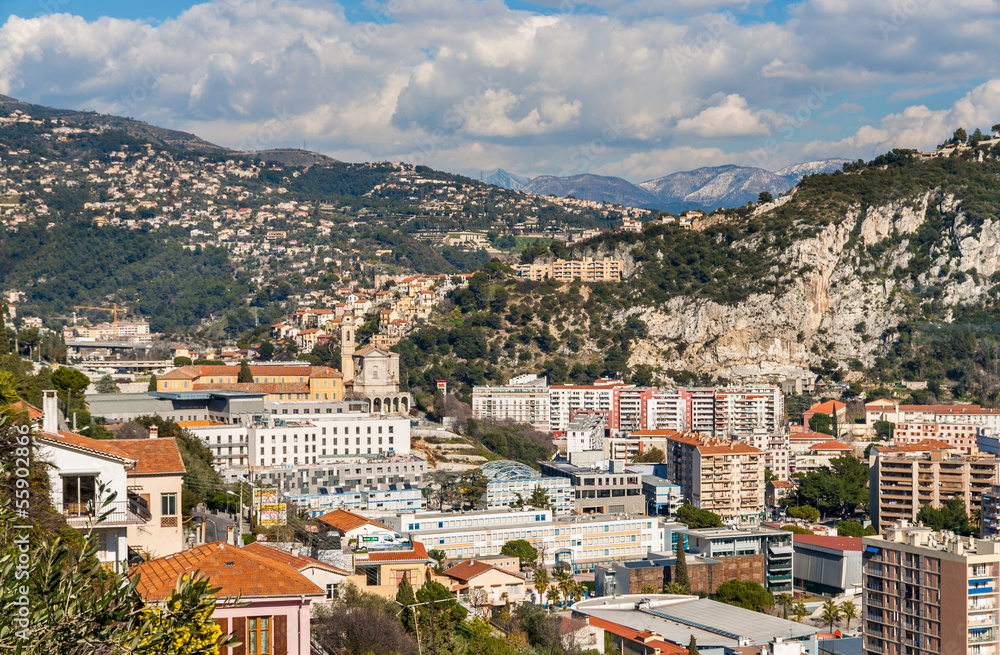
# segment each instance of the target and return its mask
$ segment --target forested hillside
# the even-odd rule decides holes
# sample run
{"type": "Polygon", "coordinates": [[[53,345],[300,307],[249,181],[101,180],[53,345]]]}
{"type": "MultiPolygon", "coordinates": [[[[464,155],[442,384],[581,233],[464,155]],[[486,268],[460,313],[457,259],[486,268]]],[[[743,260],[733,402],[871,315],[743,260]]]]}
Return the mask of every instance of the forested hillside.
{"type": "Polygon", "coordinates": [[[712,215],[698,230],[683,230],[672,224],[647,224],[642,234],[614,232],[573,247],[572,256],[613,256],[622,258],[631,274],[621,285],[518,281],[497,266],[483,274],[477,285],[456,293],[454,313],[438,326],[422,329],[397,348],[414,367],[409,382],[426,389],[429,381],[446,377],[470,385],[523,372],[548,373],[553,382],[590,380],[599,375],[616,375],[642,383],[658,380],[728,379],[764,375],[776,379],[812,372],[828,380],[930,380],[932,389],[953,385],[955,395],[996,403],[1000,389],[1000,333],[996,319],[1000,283],[1000,145],[988,143],[924,161],[903,150],[847,166],[842,173],[809,176],[787,196],[770,203],[712,215]]]}

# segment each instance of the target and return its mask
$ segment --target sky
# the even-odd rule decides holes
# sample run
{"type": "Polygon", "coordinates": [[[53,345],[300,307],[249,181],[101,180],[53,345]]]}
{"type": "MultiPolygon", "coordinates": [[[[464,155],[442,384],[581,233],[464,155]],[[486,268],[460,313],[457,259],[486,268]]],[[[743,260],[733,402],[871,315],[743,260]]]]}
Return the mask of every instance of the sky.
{"type": "Polygon", "coordinates": [[[989,129],[1000,117],[1000,0],[513,0],[159,0],[153,4],[122,0],[5,0],[0,3],[0,93],[41,105],[122,115],[194,133],[213,143],[244,150],[301,146],[346,161],[404,161],[472,175],[499,167],[525,176],[593,174],[618,176],[638,182],[697,167],[736,164],[775,170],[794,163],[836,157],[869,159],[894,147],[928,149],[948,138],[956,127],[989,129]]]}

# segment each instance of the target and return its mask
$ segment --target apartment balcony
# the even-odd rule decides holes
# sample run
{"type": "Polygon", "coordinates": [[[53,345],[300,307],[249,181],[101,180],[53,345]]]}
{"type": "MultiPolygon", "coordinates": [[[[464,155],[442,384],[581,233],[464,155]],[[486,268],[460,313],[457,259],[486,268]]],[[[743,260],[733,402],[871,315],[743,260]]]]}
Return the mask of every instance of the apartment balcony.
{"type": "Polygon", "coordinates": [[[997,632],[991,628],[976,628],[970,630],[969,634],[968,643],[972,644],[993,642],[997,641],[997,632]]]}
{"type": "Polygon", "coordinates": [[[63,503],[62,512],[69,526],[76,528],[85,528],[93,525],[101,527],[120,527],[131,525],[145,524],[150,520],[151,514],[145,499],[130,494],[127,500],[115,501],[103,506],[97,506],[94,501],[82,503],[63,503]],[[102,522],[97,522],[100,515],[108,513],[102,522]]]}

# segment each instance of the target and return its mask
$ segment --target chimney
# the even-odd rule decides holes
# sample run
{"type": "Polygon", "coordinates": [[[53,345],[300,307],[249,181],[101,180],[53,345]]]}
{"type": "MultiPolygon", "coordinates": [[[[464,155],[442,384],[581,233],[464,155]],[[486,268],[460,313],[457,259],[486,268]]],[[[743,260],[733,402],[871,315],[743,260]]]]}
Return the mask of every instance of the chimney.
{"type": "Polygon", "coordinates": [[[290,551],[290,554],[294,557],[298,557],[300,552],[298,547],[297,546],[293,546],[290,551]]]}
{"type": "Polygon", "coordinates": [[[52,433],[56,433],[59,428],[57,391],[53,390],[43,390],[43,423],[42,428],[44,432],[52,433]]]}
{"type": "Polygon", "coordinates": [[[151,425],[149,428],[149,438],[152,439],[157,439],[158,437],[158,427],[155,425],[151,425]]]}

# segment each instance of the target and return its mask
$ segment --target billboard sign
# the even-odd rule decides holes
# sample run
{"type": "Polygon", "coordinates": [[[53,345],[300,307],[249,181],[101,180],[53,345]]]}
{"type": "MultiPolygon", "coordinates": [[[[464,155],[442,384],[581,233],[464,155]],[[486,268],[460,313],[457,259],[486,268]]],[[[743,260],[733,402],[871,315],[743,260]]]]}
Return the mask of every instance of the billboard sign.
{"type": "Polygon", "coordinates": [[[278,489],[272,487],[255,487],[253,490],[253,503],[258,506],[265,505],[274,505],[279,503],[278,489]]]}
{"type": "Polygon", "coordinates": [[[287,521],[286,504],[263,504],[259,506],[258,513],[258,525],[263,526],[276,526],[285,525],[287,521]]]}

